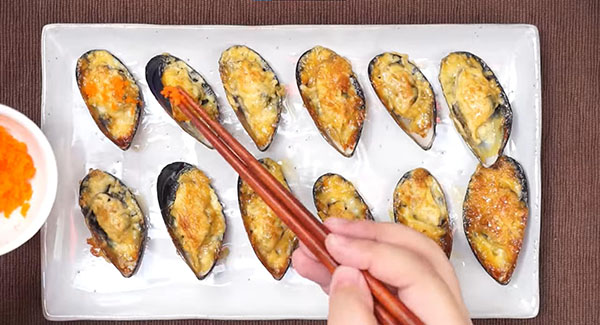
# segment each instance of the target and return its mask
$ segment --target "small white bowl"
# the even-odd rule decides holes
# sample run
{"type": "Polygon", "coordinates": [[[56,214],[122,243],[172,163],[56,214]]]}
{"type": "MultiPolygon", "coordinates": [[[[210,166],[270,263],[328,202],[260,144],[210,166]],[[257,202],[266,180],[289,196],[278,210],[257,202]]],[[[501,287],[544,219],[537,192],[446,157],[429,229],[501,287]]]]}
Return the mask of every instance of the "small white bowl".
{"type": "Polygon", "coordinates": [[[33,193],[29,202],[30,207],[25,217],[21,215],[19,208],[12,212],[9,218],[5,218],[4,214],[0,214],[0,255],[5,254],[19,247],[35,235],[45,222],[52,208],[56,196],[57,186],[57,167],[54,154],[48,141],[38,126],[23,114],[7,106],[0,104],[0,126],[4,127],[14,138],[26,144],[29,154],[32,158],[36,171],[35,175],[31,182],[33,193]]]}

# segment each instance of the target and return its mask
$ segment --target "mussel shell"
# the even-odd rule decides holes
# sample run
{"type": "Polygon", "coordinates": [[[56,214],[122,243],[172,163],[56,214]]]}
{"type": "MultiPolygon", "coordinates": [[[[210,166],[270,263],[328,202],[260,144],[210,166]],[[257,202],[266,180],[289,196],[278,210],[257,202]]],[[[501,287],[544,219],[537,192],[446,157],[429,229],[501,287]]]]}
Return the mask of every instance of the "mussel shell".
{"type": "MultiPolygon", "coordinates": [[[[488,167],[494,164],[497,159],[501,156],[510,135],[512,123],[512,110],[508,99],[500,83],[493,72],[483,60],[472,53],[466,52],[452,52],[441,61],[439,78],[450,112],[451,117],[457,130],[469,148],[483,165],[488,167]],[[502,136],[500,138],[496,137],[493,145],[498,147],[497,151],[489,156],[485,156],[481,150],[485,150],[485,145],[475,143],[472,134],[468,134],[468,124],[458,104],[451,102],[449,92],[454,92],[454,89],[449,89],[445,85],[443,73],[445,71],[444,65],[451,56],[459,56],[465,58],[465,60],[474,59],[481,67],[483,76],[490,82],[494,83],[499,91],[498,98],[499,102],[488,120],[483,124],[488,124],[489,128],[499,127],[499,130],[492,130],[502,136]],[[499,119],[499,125],[494,125],[495,119],[499,119]]],[[[484,125],[478,127],[477,131],[484,125]]]]}
{"type": "Polygon", "coordinates": [[[326,130],[328,126],[323,124],[317,112],[320,107],[314,107],[312,101],[319,102],[318,96],[312,99],[308,92],[303,90],[304,85],[302,81],[302,73],[306,68],[308,58],[313,52],[318,51],[329,52],[331,57],[335,56],[344,60],[351,67],[350,62],[331,50],[320,46],[316,46],[311,49],[303,53],[299,59],[296,68],[296,79],[297,85],[305,106],[318,129],[327,142],[339,152],[346,157],[351,157],[355,150],[359,141],[366,116],[366,103],[363,91],[354,72],[350,70],[348,88],[354,89],[355,95],[355,100],[360,103],[353,112],[358,116],[355,120],[348,119],[344,125],[354,125],[354,130],[348,140],[348,147],[344,149],[344,145],[330,136],[326,130]]]}
{"type": "Polygon", "coordinates": [[[119,271],[125,277],[131,277],[138,268],[144,251],[147,232],[146,220],[135,197],[127,186],[114,176],[103,171],[93,169],[81,180],[79,191],[79,203],[86,224],[91,233],[95,248],[99,248],[101,252],[119,271]],[[121,236],[131,233],[134,248],[134,252],[121,252],[118,246],[123,243],[123,238],[110,237],[117,233],[121,236]],[[100,222],[93,207],[102,208],[101,212],[107,212],[109,220],[101,221],[105,217],[101,216],[100,222]],[[105,196],[106,200],[106,206],[95,206],[94,201],[99,195],[105,196]],[[126,220],[115,220],[123,215],[117,212],[128,212],[126,220]],[[121,206],[114,207],[109,205],[111,201],[121,203],[121,206]],[[102,223],[107,227],[116,227],[112,229],[103,228],[102,223]],[[123,208],[124,210],[114,212],[116,208],[123,208]],[[117,229],[123,226],[128,226],[128,229],[117,229]]]}
{"type": "Polygon", "coordinates": [[[313,200],[318,213],[319,218],[323,221],[330,217],[335,217],[353,220],[374,220],[368,206],[360,194],[356,189],[352,183],[340,175],[333,173],[326,173],[318,178],[313,185],[313,200]],[[338,203],[343,204],[343,212],[330,211],[331,206],[339,207],[338,203]]]}
{"type": "Polygon", "coordinates": [[[398,182],[394,191],[393,200],[393,209],[395,222],[404,224],[422,233],[436,242],[448,257],[450,257],[452,246],[452,233],[448,210],[444,193],[440,185],[435,178],[425,168],[418,168],[405,173],[398,182]],[[432,204],[438,209],[440,218],[435,224],[428,220],[431,216],[431,212],[432,204]]]}
{"type": "MultiPolygon", "coordinates": [[[[133,76],[124,64],[118,58],[108,51],[97,49],[93,49],[81,55],[76,64],[75,75],[79,90],[86,105],[94,121],[103,134],[122,150],[127,150],[130,146],[139,125],[140,117],[144,107],[144,102],[142,93],[133,76]],[[110,107],[103,107],[104,115],[99,108],[89,97],[84,88],[87,83],[87,70],[91,59],[97,56],[104,56],[113,60],[110,62],[101,62],[101,66],[105,66],[112,70],[117,70],[118,74],[128,82],[129,90],[135,93],[135,98],[128,98],[135,101],[134,112],[131,120],[126,125],[125,134],[118,135],[116,129],[110,129],[118,127],[112,123],[113,119],[128,117],[117,114],[123,114],[123,109],[114,110],[110,107]]],[[[100,80],[105,80],[106,76],[101,76],[100,80]]],[[[133,103],[127,103],[119,102],[122,104],[128,104],[133,105],[133,103]]],[[[94,87],[94,91],[98,91],[98,87],[94,87]]],[[[127,90],[124,95],[127,95],[127,90]]],[[[107,97],[112,97],[108,94],[107,97]]]]}
{"type": "Polygon", "coordinates": [[[467,239],[472,250],[479,262],[489,275],[502,285],[508,284],[514,272],[525,234],[529,210],[528,205],[528,186],[525,174],[520,164],[515,160],[507,156],[501,156],[489,169],[480,164],[470,179],[463,205],[463,225],[467,239]],[[495,266],[499,259],[502,264],[500,268],[495,266]]]}
{"type": "MultiPolygon", "coordinates": [[[[240,178],[238,178],[238,200],[240,211],[249,240],[256,255],[274,279],[279,280],[283,277],[289,267],[291,260],[291,255],[297,243],[297,239],[295,235],[279,218],[257,194],[240,178]],[[270,246],[268,242],[277,238],[277,241],[272,249],[265,251],[263,246],[270,246]],[[282,254],[285,260],[283,268],[274,264],[280,262],[277,258],[282,254]],[[270,261],[271,253],[276,253],[274,261],[270,261]],[[260,238],[256,233],[264,235],[260,238]]],[[[285,187],[289,190],[285,177],[281,168],[276,162],[268,158],[264,158],[259,160],[268,171],[285,187]]]]}
{"type": "Polygon", "coordinates": [[[180,121],[174,117],[174,113],[169,99],[165,98],[161,93],[164,87],[162,80],[163,74],[168,65],[180,62],[184,64],[191,82],[196,86],[200,86],[206,97],[198,99],[198,104],[203,107],[209,103],[214,103],[216,110],[216,116],[212,116],[217,122],[219,119],[219,109],[218,101],[214,92],[210,86],[200,74],[186,63],[178,58],[167,53],[163,53],[152,58],[146,65],[146,79],[149,87],[155,98],[163,108],[185,132],[189,134],[197,140],[212,149],[212,146],[192,124],[188,121],[180,121]]]}
{"type": "MultiPolygon", "coordinates": [[[[195,268],[192,260],[194,259],[194,252],[185,249],[184,244],[179,236],[178,231],[186,231],[182,228],[178,228],[177,219],[172,213],[176,202],[178,189],[180,185],[181,179],[186,173],[193,172],[199,172],[204,177],[204,173],[192,165],[184,162],[174,162],[164,167],[158,177],[157,186],[158,201],[162,216],[168,231],[177,250],[198,279],[202,279],[208,275],[217,261],[226,229],[225,216],[222,209],[222,205],[219,200],[214,189],[207,177],[207,182],[210,200],[209,204],[217,205],[217,211],[213,211],[216,215],[217,221],[222,223],[222,228],[216,229],[216,233],[209,233],[215,220],[211,220],[207,223],[209,227],[207,236],[211,235],[209,245],[214,243],[217,247],[214,251],[210,252],[210,247],[205,247],[204,243],[201,247],[196,247],[198,254],[213,253],[213,257],[209,268],[204,269],[199,269],[195,268]]],[[[188,226],[186,230],[197,231],[201,231],[201,229],[192,229],[188,226]]],[[[205,211],[206,207],[203,209],[198,209],[198,211],[205,211]]],[[[205,256],[199,255],[195,258],[201,258],[205,256]]],[[[196,182],[194,186],[199,186],[196,182]]]]}
{"type": "MultiPolygon", "coordinates": [[[[430,149],[435,138],[437,112],[434,92],[432,86],[416,65],[409,61],[406,55],[391,52],[387,52],[375,56],[370,62],[368,68],[368,73],[370,82],[378,97],[390,115],[401,129],[424,150],[430,149]],[[391,105],[390,101],[385,98],[382,93],[382,89],[378,89],[376,79],[382,77],[374,75],[376,70],[375,68],[377,64],[385,64],[381,61],[389,56],[395,61],[388,65],[397,64],[407,71],[412,78],[413,83],[418,85],[416,87],[418,91],[417,98],[414,103],[419,100],[426,103],[419,103],[427,106],[423,108],[430,114],[429,125],[427,129],[427,133],[424,137],[410,129],[410,119],[397,113],[391,105]]],[[[411,106],[411,111],[419,108],[411,106]]],[[[388,84],[383,87],[389,87],[392,86],[388,84]]]]}
{"type": "MultiPolygon", "coordinates": [[[[219,61],[219,67],[220,75],[227,97],[228,101],[242,125],[254,142],[259,150],[264,151],[269,147],[272,142],[277,129],[283,105],[283,95],[284,91],[274,71],[263,57],[253,50],[243,45],[234,45],[223,52],[219,61]],[[260,98],[268,98],[268,102],[262,108],[261,112],[253,112],[244,104],[252,98],[254,94],[245,94],[233,84],[229,82],[232,81],[226,77],[236,72],[230,69],[239,69],[239,66],[235,67],[233,65],[237,62],[230,58],[236,50],[245,55],[241,60],[257,61],[262,69],[258,74],[245,74],[249,78],[252,76],[260,76],[258,80],[252,80],[251,84],[262,84],[271,83],[262,89],[268,89],[273,91],[261,93],[260,98]],[[251,114],[258,114],[262,117],[272,112],[273,106],[275,109],[275,115],[272,123],[265,128],[252,127],[251,120],[256,117],[251,114]],[[262,140],[264,136],[258,136],[262,133],[266,133],[266,141],[262,140]]],[[[248,79],[241,82],[248,82],[248,79]]]]}

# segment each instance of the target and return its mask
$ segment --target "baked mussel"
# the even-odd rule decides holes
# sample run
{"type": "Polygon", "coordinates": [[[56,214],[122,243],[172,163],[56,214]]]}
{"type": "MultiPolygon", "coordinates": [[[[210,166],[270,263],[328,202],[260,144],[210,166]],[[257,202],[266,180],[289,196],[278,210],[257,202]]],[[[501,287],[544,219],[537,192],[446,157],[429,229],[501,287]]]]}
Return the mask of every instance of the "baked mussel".
{"type": "Polygon", "coordinates": [[[529,211],[528,206],[528,184],[522,168],[518,162],[508,156],[502,156],[489,168],[479,165],[470,180],[463,205],[463,220],[465,233],[471,248],[480,263],[490,276],[503,285],[508,284],[514,271],[521,248],[525,233],[529,211]]]}
{"type": "Polygon", "coordinates": [[[320,132],[327,142],[343,155],[349,158],[353,155],[359,140],[366,115],[365,98],[361,87],[349,61],[328,48],[316,46],[303,54],[298,61],[296,69],[296,81],[305,106],[320,132]]]}
{"type": "Polygon", "coordinates": [[[206,111],[213,120],[219,121],[219,105],[215,94],[211,87],[199,73],[183,61],[167,53],[163,53],[152,58],[146,65],[146,77],[148,85],[155,98],[165,110],[176,122],[183,130],[208,147],[213,148],[210,144],[192,124],[189,118],[172,101],[165,91],[164,87],[180,87],[188,93],[202,109],[206,111]]]}
{"type": "Polygon", "coordinates": [[[434,92],[430,83],[414,63],[409,60],[407,55],[393,52],[385,52],[373,58],[369,64],[368,71],[370,82],[381,102],[401,129],[423,149],[427,150],[431,148],[435,137],[436,117],[436,105],[434,92]]]}
{"type": "Polygon", "coordinates": [[[255,51],[245,46],[235,45],[224,51],[219,59],[219,71],[228,101],[242,125],[254,142],[259,150],[264,151],[270,146],[276,131],[283,105],[284,89],[270,65],[255,51]]]}
{"type": "Polygon", "coordinates": [[[330,217],[341,218],[349,220],[373,220],[372,215],[367,205],[352,183],[340,175],[332,173],[327,173],[318,178],[313,187],[313,197],[315,206],[319,217],[323,221],[330,217]]]}
{"type": "Polygon", "coordinates": [[[122,150],[127,150],[130,146],[139,124],[140,116],[144,106],[142,94],[133,76],[122,62],[107,50],[90,50],[82,55],[77,61],[75,74],[79,90],[86,105],[93,119],[103,134],[122,150]]]}
{"type": "MultiPolygon", "coordinates": [[[[253,189],[239,177],[238,182],[238,200],[242,219],[250,242],[256,255],[267,270],[276,280],[280,280],[284,275],[290,264],[290,259],[297,242],[296,236],[281,220],[253,189]]],[[[261,164],[289,191],[289,187],[285,179],[281,166],[268,157],[260,160],[261,164]]]]}
{"type": "Polygon", "coordinates": [[[103,256],[115,266],[124,277],[131,277],[138,268],[144,250],[147,231],[147,224],[143,213],[135,197],[129,188],[113,175],[97,169],[92,169],[81,181],[79,191],[79,203],[86,224],[92,236],[87,242],[92,246],[91,251],[95,256],[103,256]]]}
{"type": "Polygon", "coordinates": [[[203,279],[212,269],[220,253],[226,227],[225,217],[222,206],[212,186],[209,178],[199,169],[185,162],[175,162],[164,167],[159,176],[157,183],[158,201],[163,219],[174,244],[177,250],[194,273],[198,279],[203,279]]]}
{"type": "Polygon", "coordinates": [[[495,75],[485,62],[475,55],[468,52],[453,52],[442,59],[440,69],[439,78],[445,98],[449,108],[451,117],[457,130],[470,149],[484,166],[489,167],[501,156],[510,134],[512,123],[512,112],[509,101],[503,89],[495,75]]]}
{"type": "Polygon", "coordinates": [[[422,233],[437,243],[449,258],[452,248],[452,236],[451,227],[448,210],[444,194],[440,185],[434,177],[425,168],[416,168],[403,175],[399,181],[394,191],[393,200],[393,211],[395,221],[422,233]]]}

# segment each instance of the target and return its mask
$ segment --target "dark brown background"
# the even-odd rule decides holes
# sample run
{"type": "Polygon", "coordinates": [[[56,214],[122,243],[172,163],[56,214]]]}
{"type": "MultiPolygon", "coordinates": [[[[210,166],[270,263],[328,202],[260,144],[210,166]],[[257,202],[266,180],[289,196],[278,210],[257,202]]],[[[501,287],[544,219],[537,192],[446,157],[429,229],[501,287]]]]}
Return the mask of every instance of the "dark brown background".
{"type": "MultiPolygon", "coordinates": [[[[290,0],[268,1],[141,1],[13,1],[0,2],[0,102],[20,110],[39,124],[41,91],[40,40],[42,26],[49,23],[98,23],[210,24],[403,24],[460,23],[526,23],[536,25],[540,30],[542,59],[543,135],[542,167],[543,193],[541,249],[541,303],[539,316],[532,320],[478,320],[475,324],[566,324],[591,324],[600,321],[600,220],[596,217],[600,209],[598,159],[600,132],[598,101],[600,93],[600,46],[600,1],[417,1],[298,1],[290,0]]],[[[0,323],[42,323],[39,234],[20,248],[0,258],[0,323]]],[[[285,324],[315,324],[323,322],[286,321],[285,324]]],[[[197,320],[197,324],[208,324],[213,322],[197,320]]],[[[247,322],[262,325],[268,322],[247,322]]]]}

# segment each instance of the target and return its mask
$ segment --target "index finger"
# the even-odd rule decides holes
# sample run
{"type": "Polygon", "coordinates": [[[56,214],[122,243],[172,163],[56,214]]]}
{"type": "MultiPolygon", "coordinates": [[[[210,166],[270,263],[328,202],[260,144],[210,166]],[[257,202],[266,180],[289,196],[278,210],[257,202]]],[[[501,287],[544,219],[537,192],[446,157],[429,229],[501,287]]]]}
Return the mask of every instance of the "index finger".
{"type": "Polygon", "coordinates": [[[447,284],[455,296],[461,297],[459,285],[452,266],[449,262],[447,257],[443,251],[434,241],[422,234],[404,225],[395,223],[383,223],[365,220],[357,221],[350,221],[338,218],[328,218],[324,222],[331,232],[351,237],[370,240],[399,246],[412,251],[422,256],[431,263],[434,269],[447,284]]]}

